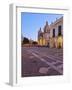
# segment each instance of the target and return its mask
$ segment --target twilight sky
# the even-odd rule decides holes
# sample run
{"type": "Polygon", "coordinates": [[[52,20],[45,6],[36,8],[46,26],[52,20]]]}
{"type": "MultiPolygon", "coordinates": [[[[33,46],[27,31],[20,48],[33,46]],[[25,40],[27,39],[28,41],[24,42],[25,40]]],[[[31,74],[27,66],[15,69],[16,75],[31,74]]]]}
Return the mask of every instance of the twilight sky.
{"type": "Polygon", "coordinates": [[[46,22],[47,20],[50,26],[51,22],[53,22],[57,19],[55,18],[59,18],[63,16],[62,14],[50,14],[46,13],[48,14],[40,13],[34,13],[22,12],[21,15],[21,31],[23,36],[33,40],[37,40],[38,31],[41,26],[42,32],[46,22]]]}

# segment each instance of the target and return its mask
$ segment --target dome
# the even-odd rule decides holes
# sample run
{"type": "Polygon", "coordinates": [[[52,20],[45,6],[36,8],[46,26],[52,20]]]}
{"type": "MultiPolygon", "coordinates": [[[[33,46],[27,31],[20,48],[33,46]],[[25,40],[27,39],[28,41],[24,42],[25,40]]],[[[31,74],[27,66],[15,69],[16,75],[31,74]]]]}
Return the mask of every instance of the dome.
{"type": "Polygon", "coordinates": [[[48,21],[46,21],[46,24],[44,28],[44,33],[51,31],[50,30],[48,23],[48,21]]]}

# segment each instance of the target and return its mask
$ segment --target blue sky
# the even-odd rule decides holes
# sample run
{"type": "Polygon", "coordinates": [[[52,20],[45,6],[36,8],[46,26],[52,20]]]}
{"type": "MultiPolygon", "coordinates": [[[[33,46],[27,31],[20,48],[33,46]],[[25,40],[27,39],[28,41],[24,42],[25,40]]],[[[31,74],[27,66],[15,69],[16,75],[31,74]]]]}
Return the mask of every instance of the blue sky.
{"type": "Polygon", "coordinates": [[[50,14],[46,13],[48,14],[40,13],[32,13],[22,12],[21,15],[21,31],[23,36],[33,40],[37,40],[38,31],[41,26],[42,32],[46,22],[47,20],[49,25],[50,25],[52,21],[53,22],[57,19],[55,18],[59,18],[63,16],[62,14],[50,14]]]}

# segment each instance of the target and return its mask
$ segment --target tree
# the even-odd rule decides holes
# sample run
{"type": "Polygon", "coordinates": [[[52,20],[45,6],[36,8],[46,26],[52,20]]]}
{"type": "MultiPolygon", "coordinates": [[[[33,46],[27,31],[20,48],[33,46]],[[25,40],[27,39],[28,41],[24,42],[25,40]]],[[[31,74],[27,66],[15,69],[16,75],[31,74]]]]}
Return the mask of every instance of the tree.
{"type": "Polygon", "coordinates": [[[25,37],[23,39],[23,44],[29,44],[29,39],[25,37]]]}
{"type": "Polygon", "coordinates": [[[32,44],[36,45],[39,44],[35,41],[33,41],[32,44]]]}

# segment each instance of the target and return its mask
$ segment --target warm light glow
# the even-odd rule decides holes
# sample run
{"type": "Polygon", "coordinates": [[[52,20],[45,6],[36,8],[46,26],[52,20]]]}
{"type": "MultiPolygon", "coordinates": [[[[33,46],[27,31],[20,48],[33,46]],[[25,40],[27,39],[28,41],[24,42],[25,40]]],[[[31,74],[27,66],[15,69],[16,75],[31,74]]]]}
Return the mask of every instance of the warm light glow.
{"type": "Polygon", "coordinates": [[[57,40],[58,47],[62,47],[63,40],[62,36],[59,36],[57,40]]]}

